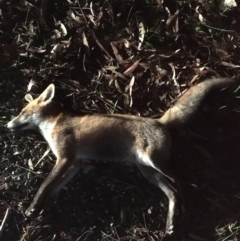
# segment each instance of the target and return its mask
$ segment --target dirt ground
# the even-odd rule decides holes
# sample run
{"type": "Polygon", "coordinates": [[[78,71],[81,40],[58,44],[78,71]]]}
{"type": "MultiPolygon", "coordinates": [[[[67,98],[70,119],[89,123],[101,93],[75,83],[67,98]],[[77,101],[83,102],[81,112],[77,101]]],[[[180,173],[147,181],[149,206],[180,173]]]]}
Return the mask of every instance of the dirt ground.
{"type": "Polygon", "coordinates": [[[26,219],[24,213],[44,179],[53,167],[55,160],[46,143],[39,134],[31,132],[11,133],[4,125],[25,106],[24,96],[28,89],[35,97],[52,81],[57,87],[57,99],[67,108],[80,113],[126,113],[157,118],[165,112],[186,89],[207,78],[223,76],[239,78],[239,54],[240,50],[239,29],[239,7],[221,10],[208,1],[174,1],[169,5],[160,1],[88,1],[6,1],[0,1],[1,10],[0,15],[0,149],[0,224],[6,224],[0,235],[0,241],[51,241],[55,240],[84,241],[128,241],[132,240],[147,241],[169,240],[174,241],[235,241],[240,240],[240,172],[240,99],[239,87],[214,94],[207,99],[192,122],[186,128],[186,136],[172,131],[173,143],[171,165],[182,184],[186,201],[186,212],[177,214],[176,231],[173,237],[163,238],[167,212],[167,198],[163,193],[144,179],[135,167],[97,162],[91,170],[80,171],[61,192],[55,204],[50,200],[45,204],[46,210],[35,219],[26,219]],[[8,209],[10,213],[4,223],[4,216],[8,209]]]}

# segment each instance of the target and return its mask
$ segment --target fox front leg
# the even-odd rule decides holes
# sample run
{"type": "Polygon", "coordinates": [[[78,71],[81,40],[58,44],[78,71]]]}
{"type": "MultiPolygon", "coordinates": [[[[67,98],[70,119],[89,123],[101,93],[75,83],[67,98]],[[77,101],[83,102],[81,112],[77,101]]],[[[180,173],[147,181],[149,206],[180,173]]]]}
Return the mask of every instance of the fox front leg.
{"type": "Polygon", "coordinates": [[[56,203],[58,197],[62,188],[71,180],[73,179],[73,178],[77,173],[83,165],[82,162],[82,160],[76,160],[63,175],[59,181],[54,184],[54,186],[52,186],[50,192],[48,192],[48,194],[49,198],[53,198],[54,199],[54,203],[56,203]]]}
{"type": "Polygon", "coordinates": [[[64,174],[70,167],[72,163],[70,162],[68,158],[60,158],[62,159],[58,160],[52,170],[48,176],[44,181],[40,187],[32,202],[28,208],[27,209],[25,213],[26,216],[29,217],[33,216],[40,212],[43,204],[44,199],[45,199],[48,194],[48,193],[55,184],[59,182],[61,183],[62,176],[64,176],[64,174]]]}

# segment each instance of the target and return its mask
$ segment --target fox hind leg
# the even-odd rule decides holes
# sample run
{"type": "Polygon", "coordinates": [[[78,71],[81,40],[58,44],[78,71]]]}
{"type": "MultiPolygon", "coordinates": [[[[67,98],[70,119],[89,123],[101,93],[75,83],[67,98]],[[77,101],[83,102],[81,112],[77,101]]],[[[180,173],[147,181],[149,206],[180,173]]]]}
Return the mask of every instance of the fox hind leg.
{"type": "Polygon", "coordinates": [[[161,173],[165,176],[176,191],[178,199],[179,199],[180,203],[180,207],[182,212],[186,211],[185,210],[185,201],[183,192],[182,187],[178,178],[176,177],[168,166],[169,165],[161,165],[163,166],[157,165],[156,164],[152,167],[161,173]]]}
{"type": "Polygon", "coordinates": [[[169,203],[168,207],[168,211],[166,227],[166,234],[172,234],[173,232],[174,225],[173,224],[176,206],[177,198],[177,191],[174,187],[169,179],[160,172],[152,167],[139,164],[138,167],[141,172],[146,179],[153,184],[158,187],[165,193],[168,198],[169,203]]]}

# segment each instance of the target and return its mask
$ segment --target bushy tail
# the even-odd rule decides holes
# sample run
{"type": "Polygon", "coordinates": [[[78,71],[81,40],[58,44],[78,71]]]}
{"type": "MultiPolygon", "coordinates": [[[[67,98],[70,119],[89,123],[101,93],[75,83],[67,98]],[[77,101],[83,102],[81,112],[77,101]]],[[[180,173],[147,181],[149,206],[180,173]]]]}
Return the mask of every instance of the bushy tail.
{"type": "Polygon", "coordinates": [[[160,118],[160,122],[166,126],[170,128],[177,128],[182,126],[188,123],[197,111],[206,96],[213,92],[215,90],[220,90],[227,87],[231,87],[235,85],[240,82],[234,79],[228,78],[215,78],[213,79],[209,79],[196,85],[192,87],[183,94],[177,101],[174,106],[167,110],[165,114],[160,118]]]}

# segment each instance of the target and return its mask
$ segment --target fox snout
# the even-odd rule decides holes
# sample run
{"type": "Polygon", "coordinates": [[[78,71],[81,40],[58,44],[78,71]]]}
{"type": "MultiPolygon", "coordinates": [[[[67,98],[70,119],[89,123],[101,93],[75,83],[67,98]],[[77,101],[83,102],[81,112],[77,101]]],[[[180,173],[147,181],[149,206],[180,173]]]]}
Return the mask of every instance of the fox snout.
{"type": "Polygon", "coordinates": [[[26,129],[26,128],[28,125],[28,123],[20,120],[18,117],[15,117],[13,120],[9,121],[6,125],[7,128],[11,130],[21,130],[26,129]]]}

